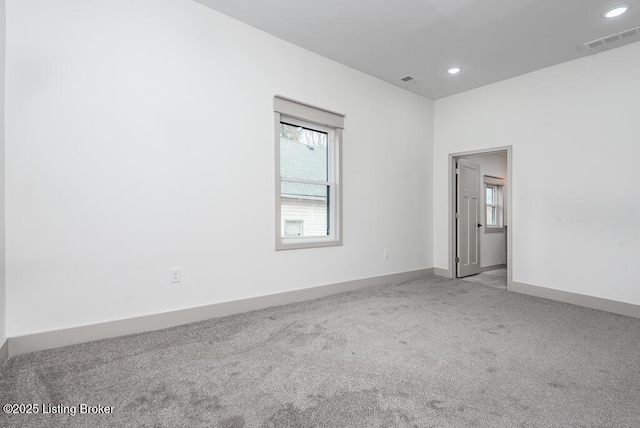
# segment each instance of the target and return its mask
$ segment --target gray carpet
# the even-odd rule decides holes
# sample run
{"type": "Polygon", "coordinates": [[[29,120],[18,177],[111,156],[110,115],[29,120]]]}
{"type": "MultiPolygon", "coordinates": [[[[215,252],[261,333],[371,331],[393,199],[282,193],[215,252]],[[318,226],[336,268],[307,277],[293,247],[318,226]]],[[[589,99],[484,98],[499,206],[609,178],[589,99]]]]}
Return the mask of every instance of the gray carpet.
{"type": "Polygon", "coordinates": [[[0,372],[0,402],[74,405],[85,404],[113,406],[113,414],[91,415],[1,415],[0,427],[156,427],[469,427],[640,427],[640,320],[530,297],[467,282],[432,277],[406,283],[369,288],[322,299],[196,323],[175,328],[19,356],[9,361],[0,372]]]}

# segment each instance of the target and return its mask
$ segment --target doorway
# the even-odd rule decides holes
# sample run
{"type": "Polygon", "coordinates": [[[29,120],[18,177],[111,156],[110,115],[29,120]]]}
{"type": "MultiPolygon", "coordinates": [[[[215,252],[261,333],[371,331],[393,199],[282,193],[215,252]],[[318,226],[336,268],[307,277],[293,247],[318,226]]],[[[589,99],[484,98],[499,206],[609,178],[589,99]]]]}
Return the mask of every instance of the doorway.
{"type": "Polygon", "coordinates": [[[450,238],[449,273],[451,278],[472,282],[497,288],[509,289],[512,281],[511,265],[512,261],[511,229],[512,219],[511,211],[512,197],[512,146],[449,154],[449,234],[450,238]]]}

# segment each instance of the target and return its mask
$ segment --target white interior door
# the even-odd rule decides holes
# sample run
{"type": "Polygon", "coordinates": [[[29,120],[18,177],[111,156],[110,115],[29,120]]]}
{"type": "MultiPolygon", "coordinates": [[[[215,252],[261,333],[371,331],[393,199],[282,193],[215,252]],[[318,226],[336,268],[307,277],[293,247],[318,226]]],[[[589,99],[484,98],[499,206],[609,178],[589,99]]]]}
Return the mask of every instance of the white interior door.
{"type": "Polygon", "coordinates": [[[480,244],[479,239],[480,225],[480,213],[482,189],[482,184],[480,178],[480,165],[463,159],[458,159],[456,171],[457,209],[456,215],[457,225],[457,277],[463,277],[480,273],[480,244]]]}

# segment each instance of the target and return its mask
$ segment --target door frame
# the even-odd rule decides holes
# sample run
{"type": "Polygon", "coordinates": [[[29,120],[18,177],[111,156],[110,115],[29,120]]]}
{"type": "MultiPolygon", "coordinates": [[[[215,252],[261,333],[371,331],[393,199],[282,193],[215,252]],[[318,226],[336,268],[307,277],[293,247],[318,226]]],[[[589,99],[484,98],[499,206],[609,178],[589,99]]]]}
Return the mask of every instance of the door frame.
{"type": "Polygon", "coordinates": [[[449,252],[448,256],[449,262],[449,278],[453,279],[457,279],[457,270],[455,262],[457,248],[455,215],[456,197],[456,160],[461,157],[469,155],[475,155],[488,154],[507,151],[507,179],[506,181],[507,193],[506,213],[505,222],[507,237],[507,289],[511,292],[513,280],[513,247],[512,243],[513,229],[513,214],[512,210],[513,202],[512,157],[513,145],[505,146],[451,153],[448,156],[448,222],[449,252]]]}

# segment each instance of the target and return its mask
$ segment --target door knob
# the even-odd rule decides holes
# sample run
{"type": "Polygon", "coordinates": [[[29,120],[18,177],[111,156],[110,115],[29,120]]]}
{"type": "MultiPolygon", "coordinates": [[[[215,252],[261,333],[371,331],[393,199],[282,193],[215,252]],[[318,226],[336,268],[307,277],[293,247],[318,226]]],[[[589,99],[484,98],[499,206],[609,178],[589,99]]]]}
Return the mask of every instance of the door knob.
{"type": "Polygon", "coordinates": [[[479,227],[483,227],[481,226],[483,225],[478,223],[477,226],[479,227]]]}

